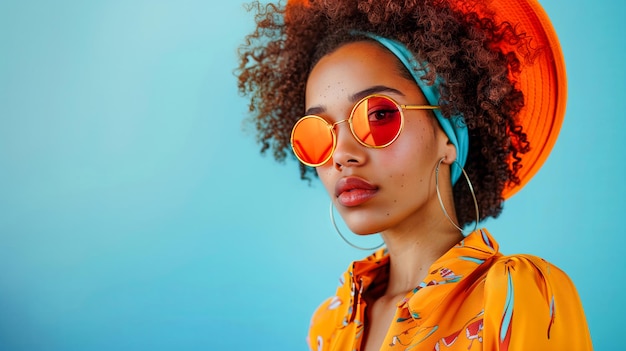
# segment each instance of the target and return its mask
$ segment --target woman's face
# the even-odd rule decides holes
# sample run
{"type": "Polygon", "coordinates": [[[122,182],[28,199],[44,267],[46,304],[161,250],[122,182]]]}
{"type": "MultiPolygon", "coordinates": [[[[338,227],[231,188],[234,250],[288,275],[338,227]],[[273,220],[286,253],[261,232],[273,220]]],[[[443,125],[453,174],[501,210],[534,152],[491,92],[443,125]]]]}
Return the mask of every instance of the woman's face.
{"type": "MultiPolygon", "coordinates": [[[[404,110],[405,121],[404,128],[397,140],[386,148],[376,149],[363,146],[351,134],[348,123],[341,123],[336,126],[337,146],[329,161],[317,168],[317,172],[338,211],[352,231],[359,234],[366,234],[391,230],[408,230],[443,218],[435,188],[435,167],[440,159],[447,155],[447,160],[454,160],[456,156],[454,147],[439,126],[431,111],[423,110],[404,110]]],[[[415,82],[403,76],[400,70],[401,65],[395,56],[377,44],[365,41],[345,44],[324,57],[316,64],[308,78],[306,89],[306,114],[317,114],[332,123],[347,119],[355,103],[364,96],[376,93],[390,96],[401,104],[429,104],[415,82]]],[[[445,181],[449,187],[449,174],[448,167],[441,166],[440,184],[445,181]]]]}

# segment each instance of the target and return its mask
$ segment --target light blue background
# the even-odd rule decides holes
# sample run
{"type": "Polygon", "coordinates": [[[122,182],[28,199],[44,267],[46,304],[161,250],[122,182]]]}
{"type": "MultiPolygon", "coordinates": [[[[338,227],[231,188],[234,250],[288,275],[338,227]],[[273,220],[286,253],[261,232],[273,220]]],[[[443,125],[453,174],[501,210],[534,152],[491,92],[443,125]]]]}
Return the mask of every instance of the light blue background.
{"type": "MultiPolygon", "coordinates": [[[[338,277],[350,261],[365,255],[344,245],[331,228],[327,215],[328,198],[319,184],[300,182],[295,161],[277,164],[269,157],[259,157],[252,131],[241,128],[247,110],[245,99],[238,96],[232,71],[236,64],[236,48],[254,23],[238,1],[31,1],[1,0],[0,5],[0,350],[303,350],[310,315],[319,302],[334,292],[338,277]]],[[[529,252],[546,258],[567,271],[579,289],[597,350],[619,349],[625,307],[622,286],[625,266],[623,213],[626,208],[624,128],[626,6],[620,1],[543,1],[561,38],[569,73],[569,106],[561,135],[545,167],[525,189],[507,202],[502,217],[487,223],[506,253],[529,252]]]]}

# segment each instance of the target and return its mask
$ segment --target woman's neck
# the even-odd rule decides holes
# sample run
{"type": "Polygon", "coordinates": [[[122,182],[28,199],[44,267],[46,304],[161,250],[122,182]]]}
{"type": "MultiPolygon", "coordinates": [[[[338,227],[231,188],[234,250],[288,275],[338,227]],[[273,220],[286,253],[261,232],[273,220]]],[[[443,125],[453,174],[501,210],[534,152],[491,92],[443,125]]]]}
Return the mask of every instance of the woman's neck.
{"type": "Polygon", "coordinates": [[[403,231],[388,231],[382,234],[390,257],[389,278],[385,294],[387,296],[403,296],[409,291],[415,288],[426,276],[431,265],[447,251],[462,240],[463,236],[457,229],[451,226],[449,222],[438,222],[427,228],[421,226],[420,230],[403,231]]]}

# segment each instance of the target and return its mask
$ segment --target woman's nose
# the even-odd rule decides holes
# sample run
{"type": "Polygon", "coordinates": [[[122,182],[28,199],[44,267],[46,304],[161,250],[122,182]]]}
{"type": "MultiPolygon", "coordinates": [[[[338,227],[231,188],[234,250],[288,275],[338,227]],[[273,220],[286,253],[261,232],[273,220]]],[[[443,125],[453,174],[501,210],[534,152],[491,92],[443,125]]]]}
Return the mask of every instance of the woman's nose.
{"type": "Polygon", "coordinates": [[[334,127],[337,140],[335,149],[332,158],[333,163],[337,169],[341,169],[343,167],[348,167],[362,165],[366,159],[366,152],[365,147],[356,140],[350,129],[350,126],[347,120],[336,123],[334,127]]]}

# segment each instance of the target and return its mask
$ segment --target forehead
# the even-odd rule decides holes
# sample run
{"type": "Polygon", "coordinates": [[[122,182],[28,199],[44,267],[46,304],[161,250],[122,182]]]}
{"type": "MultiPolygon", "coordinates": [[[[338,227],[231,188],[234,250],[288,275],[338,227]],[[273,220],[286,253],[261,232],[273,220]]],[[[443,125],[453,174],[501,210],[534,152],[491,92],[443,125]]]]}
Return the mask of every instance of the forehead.
{"type": "Polygon", "coordinates": [[[307,81],[306,90],[306,105],[329,103],[333,100],[343,100],[362,90],[375,86],[388,86],[406,94],[421,93],[415,82],[402,73],[402,63],[390,52],[376,43],[368,41],[360,41],[342,45],[337,49],[321,58],[312,70],[307,81]]]}

